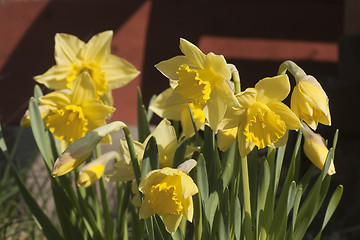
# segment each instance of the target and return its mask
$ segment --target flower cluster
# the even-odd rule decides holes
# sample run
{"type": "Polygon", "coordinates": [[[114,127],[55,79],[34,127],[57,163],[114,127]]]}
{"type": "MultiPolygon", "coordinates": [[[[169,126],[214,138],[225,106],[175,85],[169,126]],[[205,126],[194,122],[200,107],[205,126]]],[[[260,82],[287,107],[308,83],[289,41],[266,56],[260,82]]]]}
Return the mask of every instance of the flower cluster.
{"type": "MultiPolygon", "coordinates": [[[[105,121],[113,111],[111,89],[123,86],[137,76],[138,72],[130,63],[110,54],[110,43],[113,32],[107,31],[94,36],[87,44],[71,35],[57,34],[55,38],[55,65],[42,75],[36,76],[35,80],[55,90],[39,99],[40,107],[46,109],[43,116],[46,127],[60,140],[65,151],[56,161],[52,172],[52,176],[61,176],[73,170],[89,158],[96,145],[100,142],[110,142],[109,133],[123,129],[126,137],[120,140],[119,153],[111,152],[100,156],[83,167],[78,178],[78,185],[86,187],[90,186],[100,179],[108,162],[115,159],[114,167],[104,173],[107,181],[133,181],[133,191],[140,204],[139,217],[144,219],[156,214],[160,216],[168,232],[175,233],[183,217],[192,222],[194,209],[192,196],[200,191],[188,173],[196,164],[193,156],[201,155],[204,150],[201,141],[194,141],[198,136],[198,131],[211,128],[217,140],[217,147],[222,151],[226,151],[236,142],[242,161],[253,149],[276,148],[287,143],[289,130],[303,131],[304,139],[304,152],[319,170],[323,168],[329,151],[320,135],[313,133],[319,123],[331,125],[328,99],[319,82],[313,77],[305,74],[303,70],[291,61],[286,61],[280,65],[278,75],[261,79],[254,87],[241,91],[239,74],[234,65],[228,64],[223,56],[212,53],[205,54],[195,45],[184,39],[180,39],[180,49],[183,54],[158,63],[154,66],[169,80],[169,87],[157,96],[148,108],[163,119],[153,131],[142,142],[133,141],[126,125],[121,122],[114,122],[106,125],[105,121]],[[296,81],[296,86],[292,91],[290,108],[283,102],[291,92],[290,80],[285,71],[290,71],[296,81]],[[181,126],[175,128],[169,120],[181,122],[181,126]],[[179,148],[183,144],[187,145],[183,148],[179,148]],[[175,157],[181,162],[175,162],[175,157]],[[151,158],[152,163],[147,162],[151,158]]],[[[327,174],[335,174],[335,168],[332,160],[327,174]]]]}

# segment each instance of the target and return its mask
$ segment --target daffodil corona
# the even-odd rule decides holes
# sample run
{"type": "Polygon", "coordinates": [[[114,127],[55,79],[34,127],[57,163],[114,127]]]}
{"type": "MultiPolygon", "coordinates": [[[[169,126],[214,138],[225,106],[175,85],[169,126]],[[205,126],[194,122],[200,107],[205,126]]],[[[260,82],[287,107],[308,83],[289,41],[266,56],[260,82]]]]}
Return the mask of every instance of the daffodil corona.
{"type": "Polygon", "coordinates": [[[193,217],[193,203],[192,196],[198,192],[198,189],[192,178],[182,171],[166,167],[166,168],[154,170],[148,173],[140,183],[139,189],[145,196],[139,211],[139,217],[143,219],[147,218],[154,214],[161,216],[167,231],[171,233],[174,233],[178,227],[183,216],[189,221],[191,222],[193,217]]]}
{"type": "MultiPolygon", "coordinates": [[[[223,117],[228,106],[236,106],[237,102],[233,92],[228,82],[231,78],[231,72],[226,62],[225,58],[221,55],[216,55],[211,52],[206,55],[198,48],[193,44],[184,39],[180,39],[180,49],[184,55],[174,57],[168,60],[163,61],[157,64],[156,68],[167,77],[173,81],[171,85],[176,93],[180,94],[188,103],[192,103],[196,106],[200,106],[211,128],[216,132],[219,124],[223,117]]],[[[168,105],[174,105],[170,100],[175,100],[170,97],[168,105]]]]}
{"type": "Polygon", "coordinates": [[[88,73],[93,81],[96,88],[96,92],[97,96],[102,98],[106,102],[112,102],[111,89],[118,88],[123,86],[135,78],[140,73],[131,63],[110,53],[110,47],[113,31],[106,31],[93,36],[86,44],[75,36],[69,34],[59,33],[55,35],[55,58],[56,64],[43,74],[33,77],[36,81],[43,84],[51,89],[58,90],[67,88],[70,89],[73,81],[84,72],[88,73]]]}

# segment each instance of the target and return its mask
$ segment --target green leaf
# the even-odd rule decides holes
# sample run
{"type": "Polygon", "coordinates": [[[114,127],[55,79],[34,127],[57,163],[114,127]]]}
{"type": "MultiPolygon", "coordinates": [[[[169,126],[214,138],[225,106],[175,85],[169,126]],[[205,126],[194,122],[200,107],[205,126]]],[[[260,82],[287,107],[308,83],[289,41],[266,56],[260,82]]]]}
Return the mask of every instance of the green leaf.
{"type": "Polygon", "coordinates": [[[153,114],[153,112],[150,108],[151,105],[155,100],[157,96],[155,95],[153,95],[150,100],[149,103],[149,108],[147,110],[147,121],[150,122],[152,118],[153,114]]]}
{"type": "Polygon", "coordinates": [[[207,202],[206,201],[205,210],[205,214],[208,222],[210,226],[210,229],[212,229],[212,227],[214,219],[215,214],[219,204],[219,197],[217,192],[215,191],[211,193],[207,202]]]}
{"type": "Polygon", "coordinates": [[[207,173],[205,160],[202,154],[199,154],[198,158],[197,159],[197,186],[198,186],[201,197],[201,199],[205,207],[205,204],[208,200],[209,194],[208,177],[207,173]]]}
{"type": "Polygon", "coordinates": [[[224,153],[222,160],[224,164],[223,163],[222,169],[223,169],[221,173],[220,178],[222,181],[223,186],[223,190],[229,185],[233,177],[235,169],[235,161],[237,161],[239,160],[236,155],[236,151],[237,145],[235,141],[234,143],[230,148],[229,150],[224,153]]]}
{"type": "Polygon", "coordinates": [[[157,169],[159,168],[158,151],[156,140],[154,136],[152,136],[149,140],[145,148],[142,164],[141,173],[141,179],[149,172],[152,170],[157,169]]]}
{"type": "Polygon", "coordinates": [[[138,86],[137,91],[138,95],[137,96],[137,102],[138,128],[138,138],[140,142],[143,142],[150,133],[150,128],[148,120],[148,117],[145,108],[143,104],[142,96],[140,88],[138,86]]]}
{"type": "Polygon", "coordinates": [[[326,226],[332,216],[338,205],[340,201],[343,191],[343,186],[341,185],[339,185],[335,190],[329,202],[325,215],[321,229],[317,235],[315,239],[318,240],[320,240],[322,232],[326,226]]]}
{"type": "MultiPolygon", "coordinates": [[[[263,213],[265,208],[266,202],[267,201],[271,201],[271,199],[267,199],[268,192],[270,183],[270,170],[269,165],[267,160],[261,160],[260,165],[259,183],[258,187],[257,204],[257,219],[259,220],[260,219],[260,215],[261,211],[263,213]]],[[[257,224],[257,236],[259,235],[262,224],[260,221],[258,221],[257,224]]]]}
{"type": "Polygon", "coordinates": [[[234,234],[236,239],[238,240],[240,239],[240,235],[242,230],[241,225],[241,221],[242,217],[241,214],[241,210],[240,201],[238,197],[236,196],[235,200],[234,209],[234,234]]]}
{"type": "Polygon", "coordinates": [[[54,161],[52,152],[51,151],[51,146],[48,133],[45,129],[45,128],[42,117],[39,111],[38,105],[35,99],[31,97],[29,104],[29,112],[32,131],[33,132],[34,138],[40,151],[42,155],[46,165],[49,172],[50,173],[53,166],[53,161],[54,161]]]}
{"type": "Polygon", "coordinates": [[[193,115],[190,105],[188,106],[190,115],[192,121],[193,129],[194,127],[195,136],[194,134],[196,144],[199,146],[201,145],[201,141],[200,138],[201,140],[199,133],[197,129],[193,115]]]}
{"type": "Polygon", "coordinates": [[[34,90],[34,98],[37,100],[44,95],[43,94],[43,93],[40,87],[38,86],[40,85],[35,85],[34,90]]]}
{"type": "Polygon", "coordinates": [[[173,168],[177,168],[180,164],[184,162],[185,158],[187,143],[186,138],[182,138],[178,144],[178,146],[175,153],[173,163],[173,168]]]}

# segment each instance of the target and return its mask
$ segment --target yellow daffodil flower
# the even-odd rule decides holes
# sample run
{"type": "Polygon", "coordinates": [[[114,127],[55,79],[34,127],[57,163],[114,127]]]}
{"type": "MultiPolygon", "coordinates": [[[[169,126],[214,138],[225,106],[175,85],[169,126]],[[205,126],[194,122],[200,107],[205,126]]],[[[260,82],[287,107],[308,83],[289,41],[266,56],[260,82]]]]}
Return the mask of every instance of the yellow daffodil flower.
{"type": "Polygon", "coordinates": [[[73,142],[78,139],[85,136],[89,131],[106,124],[105,120],[114,110],[114,108],[103,104],[100,100],[96,99],[96,91],[95,86],[90,76],[87,72],[84,72],[75,79],[71,87],[71,93],[64,91],[54,91],[40,98],[40,104],[49,109],[49,113],[45,119],[45,126],[59,139],[63,150],[73,142]]]}
{"type": "Polygon", "coordinates": [[[181,137],[184,136],[188,138],[192,137],[195,133],[190,114],[189,106],[192,112],[195,124],[197,129],[201,129],[205,122],[205,116],[203,112],[200,104],[196,103],[190,102],[185,99],[178,93],[171,88],[168,88],[157,96],[154,102],[150,105],[150,109],[155,113],[161,117],[167,119],[180,121],[182,125],[182,132],[181,137]]]}
{"type": "Polygon", "coordinates": [[[315,131],[319,122],[325,125],[331,125],[331,120],[327,95],[317,80],[312,76],[308,75],[296,81],[297,83],[293,90],[291,98],[291,108],[298,117],[303,120],[315,131]]]}
{"type": "MultiPolygon", "coordinates": [[[[303,123],[303,128],[302,128],[304,139],[305,139],[304,144],[304,152],[305,154],[308,158],[315,166],[321,170],[323,169],[329,150],[327,148],[324,140],[321,136],[320,134],[317,134],[312,131],[307,125],[303,123]]],[[[336,173],[335,171],[335,167],[332,158],[331,161],[329,169],[327,173],[328,175],[332,175],[336,173]]]]}
{"type": "Polygon", "coordinates": [[[145,219],[155,214],[161,216],[167,231],[173,234],[177,229],[183,216],[189,221],[192,222],[193,214],[193,203],[192,196],[198,193],[198,189],[192,178],[182,171],[180,170],[166,167],[166,168],[154,170],[148,173],[140,183],[139,189],[145,196],[139,211],[139,216],[141,219],[145,219]]]}
{"type": "Polygon", "coordinates": [[[119,121],[116,121],[97,128],[88,133],[87,135],[77,140],[73,143],[56,159],[52,172],[52,176],[56,177],[61,176],[75,169],[90,157],[96,146],[103,138],[108,136],[111,132],[116,132],[127,126],[123,122],[119,121]]]}
{"type": "Polygon", "coordinates": [[[85,165],[80,171],[79,174],[77,184],[82,187],[88,187],[96,183],[101,177],[102,176],[106,166],[108,162],[117,158],[119,158],[119,154],[113,150],[102,155],[98,158],[85,165]]]}
{"type": "MultiPolygon", "coordinates": [[[[299,120],[296,116],[282,101],[286,98],[290,91],[290,84],[287,75],[279,75],[279,76],[264,78],[257,83],[254,88],[249,88],[237,95],[236,96],[241,107],[235,107],[228,111],[222,123],[224,129],[228,129],[238,127],[238,143],[241,156],[244,157],[256,146],[260,149],[273,145],[280,141],[284,142],[282,138],[287,136],[287,130],[296,130],[302,127],[299,120]]],[[[226,144],[229,146],[232,144],[226,144]]]]}
{"type": "MultiPolygon", "coordinates": [[[[236,106],[237,102],[233,92],[228,82],[231,78],[231,72],[223,56],[215,54],[211,52],[206,55],[198,48],[193,44],[184,39],[180,39],[180,49],[184,55],[174,57],[168,60],[162,61],[155,66],[159,71],[171,80],[171,85],[177,93],[189,102],[201,107],[210,127],[216,132],[219,124],[223,117],[228,106],[236,106]]],[[[173,103],[168,104],[173,106],[173,103]]]]}
{"type": "Polygon", "coordinates": [[[110,46],[113,35],[113,31],[106,31],[93,36],[86,44],[75,36],[69,34],[59,33],[55,35],[55,58],[56,64],[43,74],[33,77],[36,81],[43,84],[51,89],[58,90],[67,88],[70,89],[72,83],[82,72],[86,72],[91,76],[96,88],[96,94],[101,97],[104,102],[112,102],[111,90],[125,85],[137,76],[139,72],[131,63],[110,53],[110,46]]]}

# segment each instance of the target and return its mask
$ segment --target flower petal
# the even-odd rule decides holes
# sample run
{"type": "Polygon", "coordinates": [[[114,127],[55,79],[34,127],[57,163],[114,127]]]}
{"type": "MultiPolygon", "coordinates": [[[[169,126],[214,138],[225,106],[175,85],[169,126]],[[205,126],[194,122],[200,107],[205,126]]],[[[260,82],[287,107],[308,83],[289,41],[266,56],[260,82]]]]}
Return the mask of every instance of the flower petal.
{"type": "Polygon", "coordinates": [[[129,62],[122,58],[112,55],[110,55],[107,63],[101,67],[103,72],[105,72],[105,78],[106,78],[108,82],[108,86],[112,89],[119,88],[127,84],[128,83],[140,74],[140,72],[129,62]]]}
{"type": "Polygon", "coordinates": [[[92,37],[86,45],[82,48],[81,53],[81,57],[89,63],[91,63],[95,62],[100,65],[106,64],[110,55],[110,46],[113,35],[113,31],[107,31],[100,33],[92,37]]]}
{"type": "Polygon", "coordinates": [[[86,72],[82,72],[72,83],[72,87],[71,85],[72,91],[72,103],[76,105],[82,105],[83,102],[91,100],[96,98],[96,89],[94,83],[91,78],[89,74],[86,72]]]}
{"type": "Polygon", "coordinates": [[[182,214],[178,215],[169,214],[167,215],[162,216],[162,219],[164,223],[166,230],[170,233],[175,233],[181,221],[183,216],[182,214]]]}
{"type": "Polygon", "coordinates": [[[217,134],[217,145],[219,149],[219,150],[224,152],[230,148],[231,146],[235,141],[237,134],[238,129],[239,128],[235,127],[233,128],[232,128],[224,130],[219,130],[217,134]]]}
{"type": "Polygon", "coordinates": [[[50,110],[53,110],[60,109],[66,106],[71,104],[70,97],[71,96],[67,93],[62,91],[55,91],[41,97],[39,100],[41,105],[42,105],[50,110]]]}
{"type": "Polygon", "coordinates": [[[268,77],[261,80],[255,85],[255,89],[258,91],[257,100],[262,102],[266,104],[267,103],[273,101],[281,101],[285,99],[288,95],[290,91],[290,85],[289,80],[287,75],[277,75],[279,76],[272,77],[268,77]]]}
{"type": "Polygon", "coordinates": [[[246,141],[246,137],[244,134],[244,130],[246,121],[245,123],[245,121],[241,123],[238,129],[238,145],[240,154],[242,158],[246,157],[253,149],[255,146],[256,145],[252,142],[246,141]]]}
{"type": "Polygon", "coordinates": [[[217,75],[221,76],[223,80],[230,80],[231,78],[231,73],[228,66],[227,67],[227,63],[225,59],[222,55],[217,55],[211,52],[206,55],[207,60],[207,64],[217,75]]]}
{"type": "Polygon", "coordinates": [[[46,71],[44,74],[35,76],[33,79],[39,83],[43,84],[48,88],[56,90],[60,90],[66,88],[67,80],[66,81],[67,76],[71,73],[70,68],[70,66],[66,65],[55,65],[46,71]]]}
{"type": "Polygon", "coordinates": [[[218,91],[212,91],[210,97],[210,98],[206,103],[205,108],[204,106],[203,112],[205,116],[208,121],[209,125],[214,132],[217,132],[220,123],[224,117],[227,107],[227,102],[223,101],[218,91]]]}
{"type": "Polygon", "coordinates": [[[180,40],[180,49],[184,55],[185,55],[189,62],[196,66],[200,68],[204,68],[206,64],[206,55],[196,46],[190,42],[182,38],[180,40]]]}
{"type": "Polygon", "coordinates": [[[292,130],[297,130],[301,128],[302,126],[300,121],[293,111],[291,111],[291,109],[283,103],[278,101],[274,101],[267,104],[267,106],[274,112],[278,115],[280,116],[281,120],[285,122],[287,129],[292,130]]]}
{"type": "Polygon", "coordinates": [[[78,52],[82,49],[85,44],[85,43],[73,35],[62,33],[57,33],[55,36],[55,60],[57,65],[70,65],[78,60],[77,56],[78,52]]]}
{"type": "Polygon", "coordinates": [[[162,61],[154,66],[165,76],[172,80],[178,80],[178,77],[177,72],[180,66],[184,64],[189,66],[189,62],[185,56],[176,56],[172,58],[167,60],[162,61]]]}

